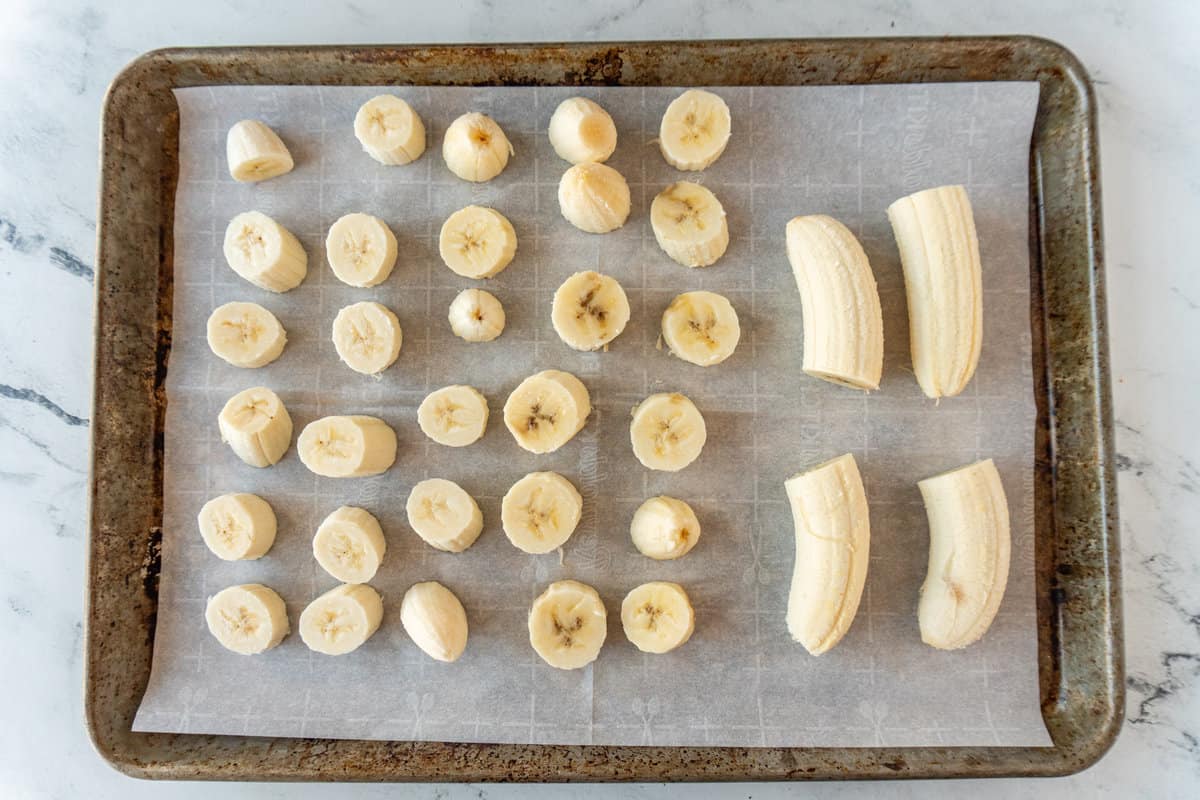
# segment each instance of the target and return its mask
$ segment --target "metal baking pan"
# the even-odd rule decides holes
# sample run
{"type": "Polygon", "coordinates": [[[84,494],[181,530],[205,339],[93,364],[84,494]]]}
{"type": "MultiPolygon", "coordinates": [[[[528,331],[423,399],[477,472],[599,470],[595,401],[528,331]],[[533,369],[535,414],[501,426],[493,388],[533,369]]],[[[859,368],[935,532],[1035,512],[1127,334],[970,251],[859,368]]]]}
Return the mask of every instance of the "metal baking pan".
{"type": "Polygon", "coordinates": [[[160,50],[143,55],[118,75],[110,88],[103,113],[96,299],[96,334],[90,489],[90,545],[86,649],[86,720],[93,742],[103,757],[126,774],[147,778],[261,780],[456,781],[750,780],[1035,776],[1064,775],[1092,765],[1112,743],[1122,722],[1124,681],[1112,422],[1105,321],[1095,100],[1087,74],[1071,53],[1053,42],[1029,37],[845,39],[437,46],[283,47],[160,50]],[[1036,523],[1037,606],[1042,710],[1054,747],[794,748],[555,746],[299,739],[131,732],[131,724],[149,675],[155,627],[162,513],[164,384],[172,334],[173,226],[179,119],[173,88],[221,84],[430,85],[692,85],[699,76],[705,85],[807,85],[1034,80],[1042,85],[1030,157],[1031,312],[1037,406],[1036,523]]]}

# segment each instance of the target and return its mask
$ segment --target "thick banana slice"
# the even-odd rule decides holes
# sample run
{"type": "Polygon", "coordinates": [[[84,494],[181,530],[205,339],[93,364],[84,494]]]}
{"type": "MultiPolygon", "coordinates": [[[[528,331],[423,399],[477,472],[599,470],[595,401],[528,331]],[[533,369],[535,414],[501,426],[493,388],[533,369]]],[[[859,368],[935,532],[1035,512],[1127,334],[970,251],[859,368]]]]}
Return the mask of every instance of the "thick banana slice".
{"type": "Polygon", "coordinates": [[[577,527],[582,511],[582,496],[570,481],[555,472],[535,472],[528,474],[514,484],[503,497],[501,514],[503,530],[512,544],[526,553],[541,554],[553,551],[565,543],[577,527]]]}
{"type": "Polygon", "coordinates": [[[320,524],[312,541],[313,555],[320,566],[334,578],[344,583],[356,584],[369,582],[377,572],[386,551],[386,541],[381,527],[376,517],[364,509],[350,506],[342,506],[329,514],[320,524]]]}
{"type": "Polygon", "coordinates": [[[930,524],[930,549],[927,576],[921,588],[918,615],[922,640],[936,649],[956,649],[968,646],[982,637],[998,612],[1007,584],[1011,553],[1010,522],[1006,496],[994,463],[990,458],[918,482],[930,524]]]}
{"type": "Polygon", "coordinates": [[[883,336],[881,308],[875,280],[866,255],[858,241],[844,225],[827,215],[795,217],[786,225],[786,250],[801,297],[804,344],[802,371],[821,379],[858,389],[873,390],[878,388],[882,370],[883,336]]]}
{"type": "Polygon", "coordinates": [[[631,538],[636,548],[644,555],[657,560],[676,559],[688,553],[697,544],[701,531],[700,524],[692,508],[682,500],[667,496],[659,496],[647,499],[635,512],[630,527],[631,538]]]}
{"type": "Polygon", "coordinates": [[[468,625],[465,609],[457,597],[447,588],[437,581],[417,583],[405,593],[401,606],[401,621],[405,630],[417,646],[433,659],[444,662],[452,662],[458,659],[464,651],[468,640],[468,625]]]}
{"type": "Polygon", "coordinates": [[[452,385],[434,391],[427,395],[418,408],[417,419],[422,432],[435,442],[452,447],[463,447],[478,441],[484,434],[489,416],[487,400],[482,393],[472,387],[463,385],[452,385]]]}
{"type": "Polygon", "coordinates": [[[314,421],[305,426],[298,439],[297,448],[302,463],[313,473],[326,477],[360,477],[380,474],[390,468],[395,459],[397,444],[395,432],[386,422],[372,416],[354,415],[350,416],[328,416],[314,421]]]}
{"type": "Polygon", "coordinates": [[[599,594],[591,586],[572,580],[554,582],[533,602],[528,621],[530,643],[539,656],[550,666],[560,669],[576,669],[587,665],[597,658],[607,634],[607,614],[599,594]]]}
{"type": "Polygon", "coordinates": [[[379,162],[386,165],[404,165],[416,160],[424,152],[426,145],[426,131],[421,118],[408,103],[401,98],[391,95],[380,95],[370,99],[359,108],[354,121],[354,133],[366,153],[379,162]]]}
{"type": "Polygon", "coordinates": [[[514,257],[518,244],[514,228],[506,217],[492,208],[471,205],[454,212],[443,224],[439,237],[439,252],[444,263],[454,272],[463,277],[478,279],[493,277],[505,269],[514,257]]]}
{"type": "Polygon", "coordinates": [[[448,317],[451,328],[455,335],[469,342],[483,342],[492,341],[500,335],[505,327],[506,317],[502,304],[493,294],[481,289],[466,289],[458,294],[450,305],[448,317]]]}
{"type": "Polygon", "coordinates": [[[198,525],[205,544],[219,558],[229,561],[258,559],[267,553],[275,540],[277,525],[276,517],[270,505],[257,495],[245,493],[219,495],[205,503],[198,515],[198,525]]]}
{"type": "Polygon", "coordinates": [[[561,102],[551,117],[548,132],[550,142],[559,157],[573,164],[588,162],[604,163],[612,155],[617,143],[617,132],[614,122],[606,110],[592,100],[580,97],[572,97],[561,102]]]}
{"type": "Polygon", "coordinates": [[[670,582],[649,582],[636,587],[627,594],[622,603],[621,618],[624,631],[628,640],[643,652],[658,654],[666,653],[685,643],[694,632],[695,614],[688,596],[681,585],[670,582]]]}
{"type": "Polygon", "coordinates": [[[869,564],[869,512],[861,478],[853,455],[846,454],[788,479],[785,485],[795,524],[796,558],[789,597],[786,621],[791,636],[814,655],[820,655],[835,646],[849,629],[858,608],[869,564]]]}
{"type": "Polygon", "coordinates": [[[483,516],[475,500],[457,484],[448,479],[425,479],[414,486],[406,502],[406,512],[410,526],[427,543],[440,550],[451,552],[461,552],[470,547],[478,538],[483,528],[483,516]]]}
{"type": "Polygon", "coordinates": [[[704,267],[714,264],[725,252],[729,243],[728,225],[722,204],[710,190],[698,184],[689,182],[677,182],[667,187],[655,197],[650,211],[651,224],[656,240],[665,253],[676,262],[688,267],[704,267]]]}
{"type": "Polygon", "coordinates": [[[647,397],[633,410],[630,434],[634,454],[646,468],[665,471],[678,471],[692,463],[700,454],[706,440],[706,429],[703,416],[691,400],[680,393],[659,393],[647,397]]]}
{"type": "Polygon", "coordinates": [[[402,344],[402,331],[397,317],[391,310],[376,302],[364,301],[342,308],[335,318],[332,328],[332,338],[336,351],[343,362],[356,372],[369,375],[377,374],[393,364],[400,352],[402,344]]]}
{"type": "Polygon", "coordinates": [[[239,182],[256,182],[269,179],[290,172],[294,166],[294,161],[287,147],[276,133],[263,122],[255,120],[242,120],[231,127],[227,136],[226,151],[230,175],[239,182]]]}
{"type": "Polygon", "coordinates": [[[240,459],[249,465],[262,468],[273,465],[281,459],[290,445],[293,428],[292,420],[278,396],[267,387],[254,387],[238,393],[229,399],[218,416],[218,425],[222,441],[226,442],[240,459]]]}
{"type": "Polygon", "coordinates": [[[963,186],[943,186],[918,192],[895,201],[887,210],[899,249],[904,274],[910,322],[910,344],[914,370],[923,392],[930,398],[958,395],[974,375],[980,355],[982,336],[982,278],[977,236],[970,201],[963,186]]]}
{"type": "Polygon", "coordinates": [[[394,233],[381,219],[364,213],[351,213],[341,217],[330,227],[326,240],[326,252],[328,263],[337,278],[348,285],[363,288],[377,285],[382,282],[391,274],[397,258],[398,246],[394,233]]]}
{"type": "Polygon", "coordinates": [[[551,319],[555,331],[566,344],[576,350],[591,351],[604,347],[622,332],[629,320],[631,312],[627,297],[622,287],[614,278],[592,271],[574,273],[563,282],[553,297],[551,319]]]}
{"type": "Polygon", "coordinates": [[[261,653],[278,645],[290,630],[285,603],[274,590],[260,584],[247,584],[227,587],[208,599],[204,616],[209,630],[222,646],[236,653],[247,655],[261,653]]]}
{"type": "Polygon", "coordinates": [[[459,178],[474,182],[488,181],[501,173],[507,165],[510,155],[514,154],[513,147],[501,128],[493,119],[481,113],[471,112],[456,118],[447,129],[443,141],[442,153],[447,167],[459,178]]]}
{"type": "Polygon", "coordinates": [[[307,256],[302,246],[295,236],[277,222],[261,212],[249,211],[236,215],[226,228],[223,251],[227,263],[240,276],[256,286],[277,293],[289,291],[297,286],[304,280],[307,270],[307,256]]]}
{"type": "Polygon", "coordinates": [[[623,226],[629,215],[631,207],[630,191],[626,180],[618,171],[604,164],[585,162],[573,166],[564,173],[559,184],[558,197],[561,213],[572,225],[586,232],[600,234],[610,232],[623,226]]]}
{"type": "Polygon", "coordinates": [[[661,328],[663,339],[672,353],[687,362],[701,366],[711,366],[720,363],[732,355],[740,339],[739,319],[732,305],[724,296],[709,291],[694,291],[681,294],[674,298],[662,315],[661,328]]]}
{"type": "Polygon", "coordinates": [[[381,623],[383,611],[382,599],[377,591],[367,584],[342,584],[313,600],[300,615],[299,630],[302,640],[311,650],[328,655],[340,655],[350,653],[366,642],[375,632],[381,623]]]}
{"type": "Polygon", "coordinates": [[[675,168],[688,171],[702,170],[716,161],[725,150],[731,131],[731,116],[728,106],[720,96],[704,90],[692,89],[685,92],[670,103],[664,114],[660,125],[659,144],[664,159],[675,168]]]}
{"type": "Polygon", "coordinates": [[[504,423],[522,448],[533,453],[550,453],[563,446],[582,429],[591,411],[590,397],[586,387],[576,376],[557,370],[545,370],[523,380],[509,396],[503,410],[504,423]]]}
{"type": "Polygon", "coordinates": [[[209,317],[207,323],[207,342],[213,353],[231,365],[244,368],[257,368],[267,365],[279,357],[286,343],[286,332],[276,317],[268,310],[257,304],[249,302],[230,302],[216,308],[209,317]]]}

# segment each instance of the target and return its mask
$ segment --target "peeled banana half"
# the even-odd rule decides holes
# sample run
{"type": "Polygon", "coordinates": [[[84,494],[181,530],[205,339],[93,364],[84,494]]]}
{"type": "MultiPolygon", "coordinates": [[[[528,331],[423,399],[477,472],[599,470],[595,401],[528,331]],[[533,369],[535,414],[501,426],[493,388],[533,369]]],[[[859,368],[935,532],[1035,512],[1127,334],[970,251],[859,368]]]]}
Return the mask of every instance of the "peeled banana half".
{"type": "Polygon", "coordinates": [[[594,588],[574,580],[565,580],[553,583],[534,601],[528,619],[530,643],[539,656],[552,667],[567,670],[584,667],[596,659],[605,640],[607,632],[607,614],[602,600],[594,588]]]}

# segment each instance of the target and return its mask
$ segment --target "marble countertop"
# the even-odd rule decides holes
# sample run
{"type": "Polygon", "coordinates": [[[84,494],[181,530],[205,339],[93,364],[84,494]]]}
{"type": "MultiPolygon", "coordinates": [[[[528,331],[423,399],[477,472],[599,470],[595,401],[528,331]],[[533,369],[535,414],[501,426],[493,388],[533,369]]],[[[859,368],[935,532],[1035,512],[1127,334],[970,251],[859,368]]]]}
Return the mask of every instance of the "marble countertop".
{"type": "MultiPolygon", "coordinates": [[[[1200,354],[1200,273],[1185,255],[1186,238],[1200,216],[1200,106],[1194,100],[1200,77],[1200,5],[1188,0],[1078,2],[1074,0],[809,2],[593,2],[567,16],[530,3],[505,7],[490,0],[464,0],[430,9],[427,3],[367,0],[302,13],[295,3],[216,0],[201,4],[7,1],[0,12],[0,505],[12,513],[0,534],[0,648],[0,683],[11,688],[0,731],[0,795],[7,797],[207,797],[214,789],[200,784],[153,784],[126,779],[104,764],[87,740],[82,713],[82,619],[86,544],[85,493],[89,421],[98,123],[105,86],[119,68],[145,50],[172,45],[399,42],[1031,33],[1059,40],[1079,56],[1095,79],[1100,107],[1110,331],[1119,465],[1128,678],[1127,721],[1114,749],[1095,767],[1069,779],[1006,782],[708,786],[688,790],[695,797],[872,796],[1020,797],[1049,796],[1193,797],[1200,793],[1200,541],[1191,526],[1200,515],[1200,397],[1194,388],[1200,354]]],[[[660,797],[670,790],[654,785],[595,787],[306,787],[242,784],[221,787],[226,797],[434,796],[439,797],[660,797]]]]}

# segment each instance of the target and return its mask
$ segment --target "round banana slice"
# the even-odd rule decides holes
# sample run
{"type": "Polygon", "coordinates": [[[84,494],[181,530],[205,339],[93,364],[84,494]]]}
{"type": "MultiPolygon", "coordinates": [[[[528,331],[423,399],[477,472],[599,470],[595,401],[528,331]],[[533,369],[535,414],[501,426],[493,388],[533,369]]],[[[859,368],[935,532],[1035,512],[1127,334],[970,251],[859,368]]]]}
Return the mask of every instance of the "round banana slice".
{"type": "Polygon", "coordinates": [[[584,425],[591,410],[590,398],[586,386],[577,378],[569,373],[556,370],[545,370],[523,380],[510,395],[505,404],[503,414],[505,424],[523,450],[539,454],[553,452],[568,442],[584,425]]]}
{"type": "Polygon", "coordinates": [[[630,432],[634,454],[646,468],[665,471],[678,471],[692,463],[700,454],[706,440],[706,427],[701,413],[690,399],[679,393],[658,393],[648,397],[633,410],[630,432]]]}
{"type": "Polygon", "coordinates": [[[294,168],[294,161],[287,147],[276,133],[263,122],[255,120],[242,120],[231,127],[227,135],[226,152],[230,175],[239,182],[257,182],[288,173],[294,168]]]}
{"type": "Polygon", "coordinates": [[[678,182],[669,186],[657,195],[652,203],[650,215],[652,228],[659,246],[676,262],[692,268],[712,265],[724,254],[729,243],[728,225],[722,204],[708,188],[692,182],[678,182]]]}
{"type": "Polygon", "coordinates": [[[579,523],[582,511],[582,496],[570,481],[555,472],[536,472],[528,474],[514,484],[503,497],[501,514],[503,530],[512,544],[524,552],[532,554],[544,554],[561,547],[570,537],[579,523]]]}
{"type": "Polygon", "coordinates": [[[630,318],[630,307],[624,290],[614,278],[592,271],[574,273],[559,288],[553,297],[551,318],[554,329],[564,343],[576,350],[591,351],[605,347],[623,331],[630,318]]]}
{"type": "Polygon", "coordinates": [[[700,524],[692,508],[682,500],[667,496],[657,496],[647,500],[638,508],[633,517],[630,528],[631,539],[639,552],[648,557],[658,560],[676,559],[688,553],[697,544],[701,531],[700,524]]]}
{"type": "Polygon", "coordinates": [[[269,364],[280,356],[287,341],[286,332],[276,317],[266,308],[252,302],[230,302],[217,307],[209,317],[207,323],[207,342],[213,353],[231,365],[244,368],[257,368],[269,364]]]}
{"type": "Polygon", "coordinates": [[[462,552],[474,543],[483,529],[482,513],[474,499],[457,484],[449,480],[436,478],[423,480],[414,486],[406,502],[406,512],[410,526],[427,543],[440,550],[451,552],[462,552]]]}
{"type": "Polygon", "coordinates": [[[281,293],[293,289],[304,280],[307,270],[307,256],[302,246],[293,234],[277,222],[261,212],[249,211],[236,215],[226,228],[223,251],[227,263],[240,276],[254,285],[272,292],[281,293]]]}
{"type": "Polygon", "coordinates": [[[418,408],[417,419],[422,432],[435,442],[452,447],[463,447],[478,441],[484,434],[489,416],[489,410],[486,398],[477,390],[472,387],[463,385],[453,385],[438,389],[426,396],[418,408]]]}
{"type": "Polygon", "coordinates": [[[455,662],[464,652],[468,638],[468,628],[466,612],[461,602],[448,588],[435,581],[417,583],[405,593],[401,606],[401,622],[406,632],[418,647],[433,659],[444,662],[455,662]]]}
{"type": "Polygon", "coordinates": [[[426,145],[426,131],[421,118],[406,101],[393,95],[379,95],[368,100],[357,111],[354,122],[354,133],[366,153],[379,162],[386,165],[404,165],[416,160],[424,152],[426,145]]]}
{"type": "Polygon", "coordinates": [[[289,632],[290,628],[284,601],[275,591],[261,584],[248,584],[227,587],[207,600],[205,616],[208,629],[221,645],[236,653],[247,655],[261,653],[278,645],[289,632]]]}
{"type": "Polygon", "coordinates": [[[561,102],[551,117],[548,132],[550,142],[559,157],[573,164],[588,162],[604,163],[612,155],[617,143],[617,132],[614,122],[606,110],[592,100],[580,97],[572,97],[561,102]]]}
{"type": "Polygon", "coordinates": [[[311,650],[328,655],[340,655],[350,653],[366,642],[375,632],[381,623],[383,611],[382,600],[378,592],[368,584],[343,584],[325,593],[312,601],[300,615],[299,630],[302,640],[311,650]]]}
{"type": "Polygon", "coordinates": [[[515,231],[508,219],[492,208],[471,205],[454,212],[443,224],[439,237],[439,252],[444,263],[454,272],[463,277],[478,279],[493,277],[505,269],[512,260],[517,249],[517,239],[515,231]]]}
{"type": "Polygon", "coordinates": [[[720,96],[704,90],[691,89],[685,92],[670,103],[660,123],[659,144],[664,159],[673,167],[687,171],[702,170],[716,161],[725,150],[731,131],[731,115],[728,107],[720,96]]]}
{"type": "Polygon", "coordinates": [[[687,594],[679,584],[668,582],[651,582],[640,585],[629,592],[622,602],[621,619],[626,637],[641,651],[656,654],[666,653],[685,643],[694,631],[694,611],[687,594]]]}
{"type": "Polygon", "coordinates": [[[739,319],[732,305],[724,296],[709,291],[694,291],[681,294],[674,298],[662,315],[661,328],[663,339],[672,353],[683,360],[701,366],[711,366],[720,363],[732,355],[740,339],[739,319]]]}
{"type": "Polygon", "coordinates": [[[444,135],[442,153],[447,167],[459,178],[474,182],[488,181],[501,173],[507,165],[510,155],[514,154],[513,147],[501,128],[493,119],[481,113],[473,112],[460,116],[451,123],[444,135]]]}
{"type": "Polygon", "coordinates": [[[380,474],[389,469],[395,460],[397,441],[394,430],[382,420],[370,416],[354,415],[350,416],[328,416],[314,421],[305,426],[298,439],[297,448],[302,463],[313,473],[326,477],[361,477],[380,474]]]}
{"type": "Polygon", "coordinates": [[[506,317],[502,304],[493,294],[481,289],[466,289],[458,294],[450,305],[448,317],[452,331],[457,336],[468,342],[483,342],[492,341],[500,335],[505,327],[506,317]]]}
{"type": "Polygon", "coordinates": [[[350,506],[342,506],[329,514],[320,524],[312,541],[313,555],[320,566],[334,578],[344,583],[356,584],[369,582],[377,572],[386,551],[386,541],[381,527],[376,517],[364,509],[350,506]]]}
{"type": "Polygon", "coordinates": [[[265,387],[254,387],[238,393],[229,399],[218,416],[218,425],[222,441],[226,442],[240,459],[249,465],[262,468],[275,464],[282,458],[290,445],[293,428],[292,420],[280,399],[274,392],[265,387]]]}
{"type": "Polygon", "coordinates": [[[596,659],[605,640],[607,632],[607,614],[599,594],[591,586],[572,580],[554,582],[533,602],[528,621],[530,643],[539,656],[550,666],[565,670],[582,668],[596,659]]]}
{"type": "Polygon", "coordinates": [[[369,375],[378,374],[394,363],[400,352],[402,344],[402,331],[397,317],[391,310],[376,302],[364,301],[342,308],[335,318],[332,328],[332,338],[336,351],[343,362],[356,372],[369,375]]]}
{"type": "Polygon", "coordinates": [[[573,225],[586,232],[600,234],[610,232],[623,226],[629,215],[631,207],[630,190],[624,177],[616,170],[604,164],[587,162],[575,165],[564,173],[559,183],[558,196],[561,214],[573,225]]]}
{"type": "Polygon", "coordinates": [[[328,263],[337,278],[348,285],[361,288],[372,287],[382,282],[391,274],[397,258],[398,246],[394,233],[381,219],[364,213],[351,213],[341,217],[330,227],[326,240],[326,252],[328,263]]]}
{"type": "Polygon", "coordinates": [[[276,538],[277,520],[271,506],[259,496],[248,493],[237,493],[218,496],[205,503],[198,515],[198,525],[203,539],[210,551],[223,560],[229,561],[258,559],[268,552],[276,538]]]}

